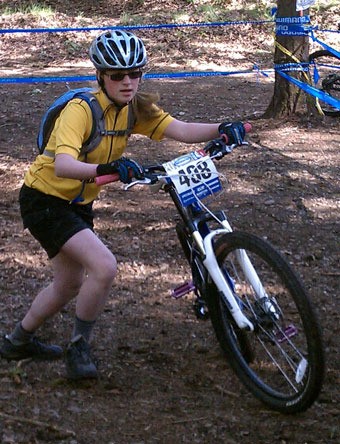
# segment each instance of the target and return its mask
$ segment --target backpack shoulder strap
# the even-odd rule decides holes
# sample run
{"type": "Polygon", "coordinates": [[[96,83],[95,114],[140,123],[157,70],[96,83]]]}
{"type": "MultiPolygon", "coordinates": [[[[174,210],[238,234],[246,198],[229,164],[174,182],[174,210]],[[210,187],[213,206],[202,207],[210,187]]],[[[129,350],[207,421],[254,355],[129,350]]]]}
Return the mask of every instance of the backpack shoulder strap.
{"type": "Polygon", "coordinates": [[[136,118],[134,114],[133,107],[132,103],[130,102],[128,105],[128,118],[127,131],[127,135],[128,137],[132,134],[133,128],[136,122],[136,118]]]}
{"type": "Polygon", "coordinates": [[[103,111],[99,103],[94,95],[90,93],[82,94],[81,95],[88,103],[91,109],[93,118],[93,124],[91,134],[88,140],[84,144],[81,150],[81,154],[86,154],[94,150],[99,144],[103,136],[125,136],[129,137],[132,133],[133,128],[135,124],[135,118],[132,105],[130,102],[128,105],[128,111],[127,128],[122,130],[106,130],[105,125],[105,120],[103,111]]]}
{"type": "Polygon", "coordinates": [[[92,128],[91,133],[88,139],[84,143],[81,149],[81,154],[86,154],[90,152],[96,148],[99,144],[103,136],[106,135],[104,114],[103,110],[95,96],[91,92],[87,92],[78,96],[84,99],[88,104],[91,110],[92,114],[92,128]]]}

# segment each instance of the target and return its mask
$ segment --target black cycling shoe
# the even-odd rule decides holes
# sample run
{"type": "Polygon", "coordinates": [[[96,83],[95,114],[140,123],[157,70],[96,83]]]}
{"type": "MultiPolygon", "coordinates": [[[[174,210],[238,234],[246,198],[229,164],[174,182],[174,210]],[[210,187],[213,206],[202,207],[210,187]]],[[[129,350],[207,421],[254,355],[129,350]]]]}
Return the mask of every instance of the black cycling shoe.
{"type": "Polygon", "coordinates": [[[72,380],[87,379],[98,379],[98,374],[96,366],[92,359],[90,352],[90,346],[81,335],[79,335],[73,339],[67,348],[65,357],[66,365],[67,378],[72,380]]]}
{"type": "Polygon", "coordinates": [[[33,337],[31,341],[27,343],[20,345],[15,345],[9,340],[7,336],[4,336],[2,345],[0,347],[0,356],[8,361],[13,360],[17,361],[30,358],[37,361],[50,361],[58,359],[62,357],[63,353],[63,349],[56,345],[47,345],[39,342],[37,338],[33,337]]]}

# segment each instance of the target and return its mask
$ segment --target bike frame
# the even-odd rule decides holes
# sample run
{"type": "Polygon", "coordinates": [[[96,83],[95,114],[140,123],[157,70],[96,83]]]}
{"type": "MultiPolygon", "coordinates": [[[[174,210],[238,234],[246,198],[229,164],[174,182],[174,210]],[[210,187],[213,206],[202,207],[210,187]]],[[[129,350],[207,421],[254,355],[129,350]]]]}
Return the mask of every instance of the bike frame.
{"type": "MultiPolygon", "coordinates": [[[[218,290],[222,295],[235,321],[239,328],[253,331],[255,327],[253,323],[244,315],[226,279],[217,262],[213,245],[214,237],[233,232],[224,212],[220,211],[217,215],[222,218],[220,220],[217,216],[213,217],[203,210],[197,210],[191,205],[185,209],[182,205],[174,185],[168,183],[165,187],[165,191],[169,193],[181,217],[185,224],[189,229],[192,237],[201,255],[203,263],[218,290]],[[215,219],[221,226],[221,228],[210,230],[206,224],[209,219],[215,219]],[[204,235],[202,232],[208,228],[208,233],[204,235]]],[[[237,258],[244,273],[259,299],[267,296],[256,272],[248,256],[244,250],[237,250],[237,258]]]]}

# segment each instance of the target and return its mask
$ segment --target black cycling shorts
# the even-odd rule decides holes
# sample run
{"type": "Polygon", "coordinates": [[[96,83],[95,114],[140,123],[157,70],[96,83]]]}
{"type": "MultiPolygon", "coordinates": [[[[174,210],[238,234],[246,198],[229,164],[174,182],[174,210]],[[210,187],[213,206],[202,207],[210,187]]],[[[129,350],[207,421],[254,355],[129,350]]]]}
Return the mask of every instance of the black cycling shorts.
{"type": "Polygon", "coordinates": [[[24,228],[28,228],[33,237],[38,241],[47,253],[50,259],[57,255],[64,244],[76,233],[85,229],[91,229],[93,232],[93,216],[92,203],[84,205],[76,204],[71,204],[67,201],[54,196],[48,195],[24,185],[20,190],[19,199],[21,215],[23,220],[24,228]]]}

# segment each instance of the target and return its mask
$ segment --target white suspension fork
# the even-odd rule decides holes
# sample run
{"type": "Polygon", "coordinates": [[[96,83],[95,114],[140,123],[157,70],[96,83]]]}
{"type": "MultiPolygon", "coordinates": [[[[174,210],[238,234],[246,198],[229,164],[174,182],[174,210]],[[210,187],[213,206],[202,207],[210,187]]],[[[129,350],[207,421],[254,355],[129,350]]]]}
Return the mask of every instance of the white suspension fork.
{"type": "MultiPolygon", "coordinates": [[[[248,282],[254,290],[258,298],[262,298],[267,296],[266,292],[258,276],[256,271],[253,266],[245,250],[239,249],[235,251],[237,259],[241,267],[248,282]]],[[[226,230],[232,231],[231,227],[227,220],[220,221],[226,230]]]]}
{"type": "Polygon", "coordinates": [[[217,229],[207,235],[203,240],[205,252],[205,258],[203,262],[215,284],[224,297],[229,309],[237,324],[241,329],[254,330],[254,326],[242,312],[223,274],[217,262],[212,243],[213,237],[220,234],[224,234],[231,231],[228,229],[217,229]]]}
{"type": "Polygon", "coordinates": [[[248,282],[252,287],[258,299],[265,297],[268,297],[263,286],[245,250],[240,249],[235,251],[237,259],[243,271],[248,282]]]}

